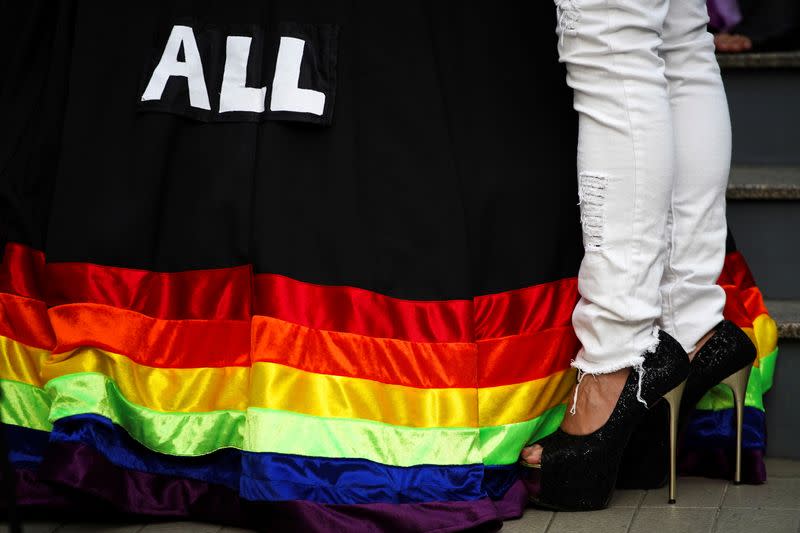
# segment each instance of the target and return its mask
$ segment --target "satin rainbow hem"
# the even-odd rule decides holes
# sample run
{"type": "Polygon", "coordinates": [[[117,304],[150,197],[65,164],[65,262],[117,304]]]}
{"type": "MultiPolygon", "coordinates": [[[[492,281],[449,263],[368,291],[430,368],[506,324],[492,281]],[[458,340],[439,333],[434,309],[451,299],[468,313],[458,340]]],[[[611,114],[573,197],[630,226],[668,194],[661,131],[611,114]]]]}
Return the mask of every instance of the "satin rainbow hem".
{"type": "MultiPolygon", "coordinates": [[[[36,484],[55,481],[137,513],[194,516],[185,503],[199,490],[248,505],[260,502],[309,502],[319,506],[429,505],[433,502],[485,502],[487,511],[476,523],[519,515],[523,505],[502,504],[508,494],[518,494],[516,461],[521,447],[552,432],[559,425],[574,376],[568,364],[579,346],[569,323],[577,292],[574,278],[467,300],[417,301],[395,299],[358,288],[319,286],[268,274],[253,274],[249,266],[166,274],[80,263],[48,263],[39,251],[9,243],[0,272],[0,409],[22,488],[20,502],[39,505],[59,499],[36,484]],[[139,507],[102,491],[109,477],[126,486],[146,478],[153,491],[139,507]],[[91,462],[108,465],[108,475],[86,472],[91,462]]],[[[746,397],[745,444],[745,480],[763,482],[764,421],[762,395],[771,385],[777,351],[777,331],[740,253],[730,252],[720,282],[729,296],[724,315],[746,331],[759,349],[746,397]]],[[[732,397],[718,386],[699,402],[682,457],[684,473],[722,474],[732,463],[732,397]],[[703,453],[717,455],[718,472],[712,472],[696,458],[703,453]]]]}

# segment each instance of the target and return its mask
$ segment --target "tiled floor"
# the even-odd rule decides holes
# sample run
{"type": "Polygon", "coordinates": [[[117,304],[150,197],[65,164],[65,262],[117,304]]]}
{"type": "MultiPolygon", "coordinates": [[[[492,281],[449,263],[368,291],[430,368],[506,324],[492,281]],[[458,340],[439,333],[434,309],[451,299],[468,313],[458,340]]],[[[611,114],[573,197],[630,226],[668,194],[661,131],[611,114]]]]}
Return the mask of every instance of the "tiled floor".
{"type": "MultiPolygon", "coordinates": [[[[507,522],[503,529],[505,533],[710,533],[800,533],[800,461],[767,459],[769,482],[762,486],[738,486],[722,481],[697,478],[680,478],[678,490],[678,504],[667,505],[666,489],[650,491],[617,491],[609,510],[585,513],[554,513],[529,509],[520,520],[507,522]]],[[[47,522],[27,523],[24,533],[250,533],[244,530],[200,523],[176,522],[153,524],[110,525],[83,523],[62,524],[47,522]]],[[[0,533],[7,532],[6,526],[0,526],[0,533]]]]}

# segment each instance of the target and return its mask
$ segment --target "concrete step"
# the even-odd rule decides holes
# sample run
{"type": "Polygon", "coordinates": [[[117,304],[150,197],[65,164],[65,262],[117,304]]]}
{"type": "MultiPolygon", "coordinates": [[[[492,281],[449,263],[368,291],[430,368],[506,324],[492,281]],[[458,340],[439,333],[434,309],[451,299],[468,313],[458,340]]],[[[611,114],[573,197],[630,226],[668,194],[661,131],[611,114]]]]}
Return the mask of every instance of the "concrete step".
{"type": "Polygon", "coordinates": [[[800,200],[800,166],[743,165],[733,165],[731,169],[727,197],[730,200],[800,200]]]}
{"type": "Polygon", "coordinates": [[[800,68],[800,51],[788,51],[786,52],[748,53],[724,54],[717,54],[717,59],[720,66],[723,70],[730,69],[767,69],[800,68]]]}
{"type": "Polygon", "coordinates": [[[764,396],[766,410],[768,442],[767,446],[768,454],[777,457],[800,459],[800,417],[797,413],[797,393],[800,382],[800,300],[768,300],[766,304],[770,314],[778,322],[779,344],[779,352],[772,389],[764,396]]]}
{"type": "Polygon", "coordinates": [[[733,129],[733,160],[735,164],[795,166],[800,165],[800,150],[797,143],[800,138],[800,51],[792,52],[725,55],[717,56],[723,68],[722,74],[727,94],[733,129]]]}
{"type": "Polygon", "coordinates": [[[778,187],[771,189],[754,187],[749,190],[734,189],[733,194],[741,194],[738,198],[727,203],[727,221],[738,248],[745,257],[759,287],[766,299],[793,300],[800,300],[800,246],[798,246],[798,233],[800,229],[800,200],[787,198],[795,194],[794,190],[785,190],[778,187]],[[763,200],[764,196],[786,194],[780,199],[763,200]]]}
{"type": "Polygon", "coordinates": [[[800,300],[767,300],[765,303],[770,314],[777,323],[778,327],[778,334],[780,339],[791,339],[800,340],[800,300]]]}

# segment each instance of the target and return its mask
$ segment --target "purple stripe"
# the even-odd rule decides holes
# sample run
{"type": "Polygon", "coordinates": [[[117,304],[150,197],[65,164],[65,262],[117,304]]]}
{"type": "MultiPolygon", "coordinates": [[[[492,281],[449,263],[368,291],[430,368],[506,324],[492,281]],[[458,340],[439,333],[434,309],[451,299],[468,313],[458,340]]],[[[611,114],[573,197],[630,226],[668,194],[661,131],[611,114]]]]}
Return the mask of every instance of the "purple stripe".
{"type": "Polygon", "coordinates": [[[236,493],[228,488],[199,481],[162,476],[118,468],[89,446],[76,443],[51,443],[37,475],[25,470],[19,471],[19,492],[21,505],[45,505],[75,510],[91,499],[69,497],[76,493],[66,488],[73,488],[110,504],[118,511],[139,515],[176,518],[189,518],[245,527],[268,528],[273,531],[290,531],[329,532],[346,530],[364,532],[395,531],[399,533],[429,531],[445,533],[480,527],[485,531],[499,530],[503,520],[521,516],[526,500],[526,492],[521,482],[517,482],[500,502],[484,499],[466,502],[436,502],[405,504],[324,505],[306,501],[266,502],[253,503],[240,499],[236,493]]]}
{"type": "MultiPolygon", "coordinates": [[[[699,448],[683,449],[679,456],[678,470],[681,475],[687,475],[732,480],[734,476],[735,464],[735,449],[731,447],[715,447],[711,448],[699,448]]],[[[766,470],[764,462],[764,449],[742,449],[742,483],[751,484],[761,484],[766,482],[766,470]]]]}

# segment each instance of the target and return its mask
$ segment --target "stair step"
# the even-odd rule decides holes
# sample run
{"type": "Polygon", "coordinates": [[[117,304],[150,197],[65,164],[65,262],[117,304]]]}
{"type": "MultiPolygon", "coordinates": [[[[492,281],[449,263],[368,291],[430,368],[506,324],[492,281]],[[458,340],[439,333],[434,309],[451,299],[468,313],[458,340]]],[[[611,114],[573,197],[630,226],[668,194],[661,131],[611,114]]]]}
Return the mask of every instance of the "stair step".
{"type": "Polygon", "coordinates": [[[727,199],[744,200],[800,200],[800,166],[745,165],[732,165],[727,193],[727,199]]]}
{"type": "Polygon", "coordinates": [[[740,61],[742,68],[724,68],[722,75],[730,111],[733,131],[733,160],[736,164],[759,165],[800,165],[800,152],[797,141],[800,136],[800,106],[797,101],[800,90],[800,52],[774,54],[754,54],[757,58],[725,58],[726,62],[740,61]],[[749,65],[747,61],[764,68],[743,68],[749,65]],[[794,64],[794,68],[772,68],[778,65],[785,67],[794,64]],[[774,57],[775,61],[764,59],[774,57]]]}
{"type": "Polygon", "coordinates": [[[720,67],[724,69],[743,68],[800,68],[800,51],[790,51],[788,52],[743,53],[735,53],[717,54],[717,59],[720,67]]]}
{"type": "Polygon", "coordinates": [[[777,322],[778,328],[778,335],[780,339],[800,339],[800,300],[768,300],[765,303],[771,317],[777,322]]]}

